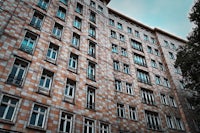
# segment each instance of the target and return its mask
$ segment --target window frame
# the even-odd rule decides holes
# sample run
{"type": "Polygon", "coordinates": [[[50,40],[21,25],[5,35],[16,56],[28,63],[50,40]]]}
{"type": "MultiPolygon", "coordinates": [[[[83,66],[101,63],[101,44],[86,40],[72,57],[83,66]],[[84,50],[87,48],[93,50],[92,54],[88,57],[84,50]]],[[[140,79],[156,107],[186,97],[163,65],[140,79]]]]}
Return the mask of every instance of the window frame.
{"type": "Polygon", "coordinates": [[[74,129],[74,127],[75,115],[72,113],[67,111],[61,110],[60,111],[59,117],[58,132],[67,133],[73,133],[74,129]],[[62,113],[66,114],[65,115],[64,121],[65,119],[64,125],[67,126],[67,124],[66,123],[70,121],[70,125],[71,126],[72,126],[69,132],[66,131],[66,129],[65,127],[65,131],[61,131],[60,129],[62,117],[62,113]],[[68,119],[68,117],[66,118],[67,115],[72,117],[71,120],[68,119]]]}

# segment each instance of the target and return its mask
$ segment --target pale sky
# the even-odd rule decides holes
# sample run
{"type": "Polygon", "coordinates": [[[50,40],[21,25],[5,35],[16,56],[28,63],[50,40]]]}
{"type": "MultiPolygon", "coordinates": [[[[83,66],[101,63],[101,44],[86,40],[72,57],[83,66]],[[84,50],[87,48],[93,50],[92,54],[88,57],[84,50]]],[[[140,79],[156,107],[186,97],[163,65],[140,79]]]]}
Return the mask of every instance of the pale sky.
{"type": "Polygon", "coordinates": [[[123,14],[152,28],[158,28],[163,30],[167,32],[182,38],[186,40],[186,36],[192,31],[192,25],[189,20],[188,17],[189,17],[189,13],[194,3],[194,0],[111,0],[111,1],[108,6],[109,7],[114,10],[123,14]]]}

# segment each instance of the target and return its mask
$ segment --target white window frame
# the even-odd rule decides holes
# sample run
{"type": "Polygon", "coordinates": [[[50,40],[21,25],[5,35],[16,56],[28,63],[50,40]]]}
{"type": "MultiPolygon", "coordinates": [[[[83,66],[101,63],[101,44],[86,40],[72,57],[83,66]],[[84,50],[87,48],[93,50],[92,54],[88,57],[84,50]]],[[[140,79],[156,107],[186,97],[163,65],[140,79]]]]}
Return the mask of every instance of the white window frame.
{"type": "Polygon", "coordinates": [[[45,10],[48,8],[48,5],[49,5],[49,0],[39,0],[39,2],[37,4],[41,8],[45,10]],[[47,3],[46,1],[48,1],[47,3]],[[46,5],[45,4],[46,4],[46,5]],[[44,7],[45,6],[45,7],[44,7]]]}
{"type": "Polygon", "coordinates": [[[152,91],[142,88],[141,90],[142,102],[146,104],[155,105],[155,99],[153,91],[152,91]]]}
{"type": "Polygon", "coordinates": [[[108,124],[101,122],[99,124],[99,133],[110,133],[110,131],[109,124],[108,124]]]}
{"type": "Polygon", "coordinates": [[[68,65],[69,69],[71,69],[75,71],[77,70],[78,64],[78,56],[72,53],[71,52],[68,65]],[[74,67],[74,65],[75,65],[75,66],[74,67]]]}
{"type": "Polygon", "coordinates": [[[87,88],[87,102],[86,102],[87,104],[87,108],[90,109],[95,109],[95,88],[93,88],[89,86],[87,88]],[[93,105],[90,104],[91,102],[92,104],[93,105]]]}
{"type": "Polygon", "coordinates": [[[169,97],[169,102],[172,107],[177,107],[176,101],[175,101],[174,97],[170,96],[169,97]]]}
{"type": "Polygon", "coordinates": [[[169,105],[167,96],[164,94],[160,94],[161,102],[161,103],[165,105],[169,105]]]}
{"type": "Polygon", "coordinates": [[[120,71],[120,63],[119,62],[114,60],[113,63],[114,70],[119,71],[120,71]]]}
{"type": "Polygon", "coordinates": [[[75,15],[74,23],[73,21],[73,26],[77,28],[77,29],[81,29],[82,22],[80,18],[76,16],[75,15]]]}
{"type": "Polygon", "coordinates": [[[121,55],[127,57],[128,56],[127,51],[126,49],[121,47],[121,55]]]}
{"type": "Polygon", "coordinates": [[[57,12],[56,11],[56,16],[63,20],[65,20],[66,16],[66,11],[63,7],[59,6],[57,12]],[[64,10],[65,10],[65,11],[64,12],[64,10]]]}
{"type": "Polygon", "coordinates": [[[96,67],[96,66],[93,62],[92,64],[89,60],[88,64],[87,75],[89,79],[94,80],[95,80],[96,76],[95,78],[96,69],[95,71],[96,67]],[[94,66],[94,67],[91,66],[95,65],[94,66]],[[91,76],[92,76],[92,77],[91,78],[91,76]]]}
{"type": "Polygon", "coordinates": [[[115,80],[115,89],[118,91],[122,91],[122,82],[119,80],[115,80]]]}
{"type": "Polygon", "coordinates": [[[74,125],[74,115],[71,113],[69,113],[65,111],[60,111],[60,116],[58,128],[58,131],[64,133],[73,133],[74,125]],[[63,131],[61,131],[60,127],[62,119],[64,121],[63,125],[64,123],[63,127],[63,131]],[[70,127],[69,132],[67,132],[67,128],[65,127],[67,127],[67,123],[70,123],[70,127]],[[62,114],[66,115],[64,116],[66,117],[62,117],[62,114]],[[71,118],[70,119],[68,118],[70,115],[71,118]]]}
{"type": "Polygon", "coordinates": [[[129,65],[125,64],[123,64],[123,67],[124,73],[129,74],[130,74],[130,69],[129,65]]]}
{"type": "Polygon", "coordinates": [[[133,89],[132,84],[128,83],[126,83],[126,90],[128,94],[133,95],[134,93],[133,94],[133,89]]]}
{"type": "Polygon", "coordinates": [[[44,15],[37,11],[34,11],[34,13],[30,22],[30,25],[36,28],[40,29],[42,26],[43,21],[44,19],[44,15]]]}
{"type": "Polygon", "coordinates": [[[114,53],[118,53],[118,46],[116,44],[112,44],[112,52],[114,53]]]}
{"type": "Polygon", "coordinates": [[[125,108],[124,104],[121,104],[117,103],[117,113],[118,117],[125,118],[125,108]]]}
{"type": "Polygon", "coordinates": [[[75,81],[68,79],[66,84],[65,91],[64,93],[65,97],[70,98],[74,98],[76,86],[76,82],[73,86],[70,82],[71,81],[74,82],[75,82],[75,81]],[[72,94],[72,95],[69,94],[71,90],[72,94]],[[70,80],[70,81],[69,81],[69,80],[70,80]]]}
{"type": "Polygon", "coordinates": [[[176,128],[175,125],[174,118],[172,116],[166,115],[166,120],[168,128],[175,129],[176,128]]]}
{"type": "Polygon", "coordinates": [[[96,44],[90,41],[89,40],[88,53],[89,55],[93,57],[97,56],[96,55],[96,44]]]}
{"type": "Polygon", "coordinates": [[[87,118],[85,118],[84,121],[84,126],[83,124],[84,127],[83,131],[84,131],[86,127],[86,132],[83,133],[90,133],[89,130],[90,127],[92,129],[92,133],[95,133],[95,121],[87,118]],[[90,124],[90,122],[91,122],[91,123],[90,124]]]}
{"type": "Polygon", "coordinates": [[[137,120],[137,114],[136,107],[133,107],[129,106],[129,118],[132,120],[137,120]],[[135,119],[134,117],[135,115],[135,119]]]}
{"type": "Polygon", "coordinates": [[[51,44],[50,42],[49,47],[47,51],[47,52],[46,56],[48,60],[49,59],[55,62],[57,58],[59,49],[59,45],[57,49],[56,46],[56,45],[52,43],[51,44]],[[53,56],[53,53],[55,53],[55,58],[51,57],[53,56]],[[48,57],[48,53],[50,50],[50,54],[48,57]]]}
{"type": "Polygon", "coordinates": [[[182,120],[181,119],[176,117],[175,120],[176,126],[178,131],[179,130],[184,130],[184,126],[182,120]]]}
{"type": "Polygon", "coordinates": [[[73,33],[72,40],[72,46],[73,46],[77,48],[79,48],[80,42],[80,35],[79,35],[75,33],[73,33]]]}
{"type": "Polygon", "coordinates": [[[63,26],[57,23],[55,23],[52,31],[53,36],[54,36],[60,39],[62,36],[63,26]]]}
{"type": "Polygon", "coordinates": [[[159,114],[154,112],[149,111],[145,111],[145,118],[147,126],[149,129],[157,130],[161,130],[161,122],[159,116],[159,114]],[[152,128],[155,127],[157,128],[152,128]]]}

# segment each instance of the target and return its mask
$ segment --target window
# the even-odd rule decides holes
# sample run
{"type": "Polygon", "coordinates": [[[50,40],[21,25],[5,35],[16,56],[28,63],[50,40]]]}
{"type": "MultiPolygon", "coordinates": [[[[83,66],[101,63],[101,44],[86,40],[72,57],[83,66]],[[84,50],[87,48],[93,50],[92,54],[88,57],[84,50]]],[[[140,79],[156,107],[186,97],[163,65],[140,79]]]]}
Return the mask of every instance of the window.
{"type": "Polygon", "coordinates": [[[90,109],[95,109],[95,89],[91,87],[88,86],[87,93],[87,108],[90,109]]]}
{"type": "Polygon", "coordinates": [[[53,35],[58,38],[60,39],[62,34],[63,26],[57,23],[55,23],[53,30],[53,35]]]}
{"type": "Polygon", "coordinates": [[[117,36],[116,32],[111,30],[111,37],[113,38],[117,38],[117,36]]]}
{"type": "Polygon", "coordinates": [[[100,123],[100,133],[109,133],[109,125],[108,124],[100,123]]]}
{"type": "Polygon", "coordinates": [[[157,85],[161,85],[161,80],[160,76],[156,75],[155,76],[155,80],[157,85]]]}
{"type": "Polygon", "coordinates": [[[145,115],[147,126],[149,129],[157,130],[161,130],[161,124],[160,126],[161,123],[159,118],[158,113],[153,112],[149,111],[145,111],[145,115]]]}
{"type": "Polygon", "coordinates": [[[30,24],[32,26],[38,29],[40,29],[41,28],[44,17],[45,16],[37,11],[35,11],[31,21],[30,24]]]}
{"type": "Polygon", "coordinates": [[[121,55],[127,57],[128,56],[127,51],[125,48],[121,48],[121,55]]]}
{"type": "Polygon", "coordinates": [[[172,54],[174,53],[169,52],[169,55],[170,59],[175,59],[174,55],[172,54]]]}
{"type": "Polygon", "coordinates": [[[153,68],[157,68],[157,65],[155,60],[151,60],[151,65],[153,68]]]}
{"type": "Polygon", "coordinates": [[[83,10],[83,6],[79,3],[78,2],[75,10],[75,11],[80,14],[82,14],[83,10]]]}
{"type": "Polygon", "coordinates": [[[123,64],[123,69],[124,73],[129,74],[130,74],[130,70],[129,65],[125,64],[123,64]]]}
{"type": "Polygon", "coordinates": [[[47,55],[47,59],[48,59],[55,62],[58,54],[59,46],[56,45],[52,43],[50,43],[47,53],[46,57],[47,55]]]}
{"type": "Polygon", "coordinates": [[[152,54],[153,52],[151,47],[149,46],[147,46],[147,52],[152,54]]]}
{"type": "Polygon", "coordinates": [[[137,120],[136,115],[136,108],[134,107],[129,106],[129,118],[132,120],[137,120]]]}
{"type": "Polygon", "coordinates": [[[166,116],[166,119],[168,128],[175,129],[175,125],[173,117],[169,116],[166,116]]]}
{"type": "Polygon", "coordinates": [[[153,44],[157,43],[156,42],[155,38],[151,37],[151,43],[153,44]]]}
{"type": "Polygon", "coordinates": [[[69,0],[60,0],[60,2],[61,2],[66,5],[67,5],[68,1],[69,0]]]}
{"type": "Polygon", "coordinates": [[[8,95],[4,95],[1,97],[0,108],[0,119],[12,122],[14,122],[15,117],[17,113],[17,109],[19,108],[19,99],[14,97],[6,96],[8,95]]]}
{"type": "Polygon", "coordinates": [[[113,64],[114,70],[119,71],[120,71],[120,65],[119,61],[113,61],[113,64]]]}
{"type": "Polygon", "coordinates": [[[115,80],[115,89],[118,91],[122,91],[122,84],[120,80],[115,80]]]}
{"type": "Polygon", "coordinates": [[[64,97],[70,98],[74,98],[76,86],[76,81],[70,80],[72,79],[67,79],[67,81],[64,94],[66,96],[64,97]]]}
{"type": "Polygon", "coordinates": [[[57,17],[63,20],[65,19],[66,15],[66,9],[64,9],[64,8],[59,6],[58,10],[56,14],[57,17]]]}
{"type": "Polygon", "coordinates": [[[90,41],[89,44],[88,54],[93,57],[95,57],[96,51],[95,53],[96,49],[95,51],[95,46],[96,44],[90,41]]]}
{"type": "Polygon", "coordinates": [[[88,70],[87,75],[89,79],[94,80],[95,80],[95,64],[90,62],[88,64],[88,70]]]}
{"type": "Polygon", "coordinates": [[[37,5],[42,9],[46,10],[48,6],[49,2],[49,0],[39,0],[37,5]]]}
{"type": "Polygon", "coordinates": [[[168,41],[164,40],[164,45],[165,47],[169,47],[169,45],[168,41]]]}
{"type": "Polygon", "coordinates": [[[135,36],[139,38],[140,36],[139,31],[136,31],[135,29],[135,36]]]}
{"type": "Polygon", "coordinates": [[[159,61],[159,66],[161,71],[164,71],[164,67],[162,63],[160,62],[159,61]]]}
{"type": "Polygon", "coordinates": [[[134,63],[138,64],[139,65],[147,67],[145,66],[147,66],[146,62],[145,57],[138,54],[134,53],[134,63]]]}
{"type": "Polygon", "coordinates": [[[171,95],[169,98],[170,105],[173,107],[177,107],[176,103],[173,97],[171,95]]]}
{"type": "Polygon", "coordinates": [[[174,50],[176,50],[176,48],[175,44],[171,43],[169,44],[171,44],[171,48],[174,50]]]}
{"type": "Polygon", "coordinates": [[[113,19],[109,19],[109,23],[111,26],[115,26],[115,23],[113,19]]]}
{"type": "Polygon", "coordinates": [[[80,35],[79,35],[75,33],[73,33],[72,42],[72,46],[73,46],[77,48],[79,48],[80,42],[80,35]]]}
{"type": "Polygon", "coordinates": [[[185,89],[185,85],[183,81],[182,80],[180,81],[179,82],[180,89],[185,89]]]}
{"type": "Polygon", "coordinates": [[[46,124],[47,118],[48,109],[47,107],[36,104],[34,104],[34,105],[31,112],[31,116],[29,122],[29,126],[32,127],[36,127],[44,129],[46,124]]]}
{"type": "Polygon", "coordinates": [[[25,79],[25,77],[29,63],[18,58],[16,58],[11,71],[8,77],[7,82],[7,83],[12,84],[19,86],[22,86],[23,82],[25,79]]]}
{"type": "Polygon", "coordinates": [[[170,88],[170,85],[168,79],[164,78],[164,86],[170,88]]]}
{"type": "Polygon", "coordinates": [[[96,8],[96,3],[95,2],[91,0],[90,2],[90,6],[96,8]]]}
{"type": "Polygon", "coordinates": [[[128,27],[127,26],[127,31],[128,33],[132,33],[132,28],[128,27]]]}
{"type": "Polygon", "coordinates": [[[43,69],[43,71],[42,75],[40,79],[39,86],[39,91],[42,92],[44,91],[49,93],[50,89],[53,79],[53,77],[54,73],[45,69],[43,69]]]}
{"type": "Polygon", "coordinates": [[[120,41],[123,41],[124,43],[125,39],[124,35],[120,34],[119,35],[120,41]]]}
{"type": "Polygon", "coordinates": [[[159,95],[161,96],[161,103],[165,105],[169,105],[168,104],[167,96],[164,94],[159,95]]]}
{"type": "Polygon", "coordinates": [[[94,26],[92,25],[90,25],[89,32],[89,36],[92,36],[90,37],[95,38],[96,36],[96,31],[94,26]]]}
{"type": "Polygon", "coordinates": [[[91,11],[90,14],[89,20],[94,23],[96,22],[96,14],[95,13],[91,11]]]}
{"type": "Polygon", "coordinates": [[[112,44],[112,52],[114,53],[118,53],[118,46],[114,44],[112,44]]]}
{"type": "Polygon", "coordinates": [[[128,83],[126,83],[126,88],[127,94],[133,95],[132,84],[128,83]]]}
{"type": "Polygon", "coordinates": [[[147,72],[137,69],[137,78],[139,82],[142,82],[146,84],[152,84],[150,82],[150,78],[148,72],[147,72]]]}
{"type": "Polygon", "coordinates": [[[80,30],[81,28],[81,19],[80,18],[76,16],[73,24],[74,27],[80,30]]]}
{"type": "Polygon", "coordinates": [[[69,69],[70,69],[76,72],[77,71],[78,63],[78,56],[72,53],[70,54],[69,65],[69,69]]]}
{"type": "Polygon", "coordinates": [[[28,31],[27,31],[23,40],[21,44],[21,45],[20,49],[25,52],[29,54],[32,54],[36,44],[37,37],[38,36],[34,34],[28,31]]]}
{"type": "Polygon", "coordinates": [[[194,110],[195,108],[194,104],[192,100],[188,98],[186,98],[186,101],[188,109],[194,110]]]}
{"type": "Polygon", "coordinates": [[[123,30],[122,24],[121,23],[117,23],[117,28],[121,30],[123,30]]]}
{"type": "Polygon", "coordinates": [[[117,109],[118,117],[126,118],[125,117],[125,109],[123,104],[117,104],[117,109]]]}
{"type": "Polygon", "coordinates": [[[99,4],[98,7],[98,11],[101,13],[103,13],[103,6],[102,8],[99,4]]]}
{"type": "Polygon", "coordinates": [[[139,51],[143,51],[142,44],[141,43],[131,39],[131,43],[132,47],[133,48],[139,51]]]}
{"type": "Polygon", "coordinates": [[[61,112],[60,117],[59,131],[63,133],[72,133],[73,129],[73,115],[65,112],[61,112]]]}
{"type": "Polygon", "coordinates": [[[93,120],[85,119],[84,126],[84,133],[95,133],[95,124],[93,120]]]}
{"type": "Polygon", "coordinates": [[[175,73],[180,74],[182,74],[180,67],[178,67],[174,66],[175,73]]]}
{"type": "Polygon", "coordinates": [[[142,97],[142,102],[146,104],[155,105],[155,101],[153,91],[152,91],[145,89],[142,88],[141,91],[142,95],[141,93],[142,97]]]}
{"type": "Polygon", "coordinates": [[[149,39],[147,35],[145,33],[144,35],[144,39],[145,41],[149,41],[149,39]]]}
{"type": "Polygon", "coordinates": [[[184,130],[183,122],[182,121],[180,118],[175,118],[176,125],[178,130],[184,130]]]}
{"type": "Polygon", "coordinates": [[[158,49],[155,49],[155,55],[160,56],[160,53],[158,49]]]}

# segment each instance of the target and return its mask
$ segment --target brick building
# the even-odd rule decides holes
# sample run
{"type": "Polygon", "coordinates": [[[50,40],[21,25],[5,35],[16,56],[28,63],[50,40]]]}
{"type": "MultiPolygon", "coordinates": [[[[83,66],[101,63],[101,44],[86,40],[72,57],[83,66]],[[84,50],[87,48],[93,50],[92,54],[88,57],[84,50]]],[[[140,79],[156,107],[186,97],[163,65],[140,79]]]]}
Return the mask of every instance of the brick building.
{"type": "Polygon", "coordinates": [[[187,98],[192,96],[193,93],[185,89],[180,69],[173,66],[176,58],[176,50],[179,46],[184,45],[186,41],[159,29],[155,28],[153,29],[107,7],[110,0],[0,0],[0,98],[0,132],[19,132],[28,133],[44,132],[53,133],[57,132],[68,133],[130,133],[155,132],[178,133],[194,133],[199,131],[195,118],[194,110],[187,98]]]}

